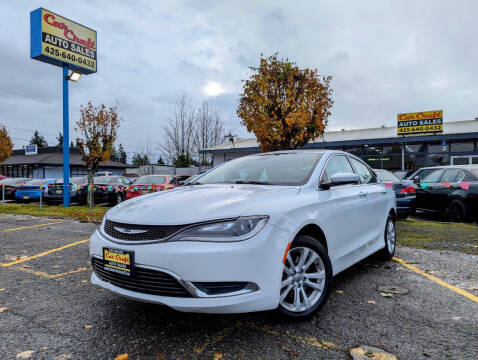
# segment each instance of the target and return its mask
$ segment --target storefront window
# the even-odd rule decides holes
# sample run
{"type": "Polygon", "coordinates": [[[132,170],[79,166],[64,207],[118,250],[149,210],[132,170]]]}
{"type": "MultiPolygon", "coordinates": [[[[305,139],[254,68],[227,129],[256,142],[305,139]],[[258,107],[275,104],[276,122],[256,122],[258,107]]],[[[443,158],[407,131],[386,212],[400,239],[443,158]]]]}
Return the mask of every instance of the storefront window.
{"type": "Polygon", "coordinates": [[[367,155],[371,155],[382,154],[382,145],[364,145],[363,148],[364,154],[367,155]]]}
{"type": "Polygon", "coordinates": [[[362,150],[360,146],[345,146],[343,150],[357,156],[362,156],[362,150]]]}
{"type": "Polygon", "coordinates": [[[384,155],[383,158],[383,169],[390,170],[401,170],[402,168],[402,156],[400,155],[384,155]]]}
{"type": "Polygon", "coordinates": [[[427,166],[437,166],[450,165],[450,158],[448,154],[430,154],[429,153],[428,158],[427,166]]]}
{"type": "Polygon", "coordinates": [[[433,142],[429,142],[428,145],[428,153],[446,153],[449,151],[449,147],[448,142],[444,141],[435,141],[433,142]]]}
{"type": "Polygon", "coordinates": [[[451,142],[451,152],[469,152],[474,151],[474,142],[469,140],[466,140],[462,141],[455,141],[451,142]]]}
{"type": "Polygon", "coordinates": [[[408,143],[404,145],[406,154],[407,153],[410,153],[425,152],[425,144],[423,143],[408,143]]]}
{"type": "Polygon", "coordinates": [[[421,155],[409,154],[405,156],[405,169],[408,170],[412,171],[425,166],[425,155],[421,155]]]}
{"type": "Polygon", "coordinates": [[[402,144],[398,143],[394,143],[396,144],[384,144],[383,149],[383,154],[401,154],[402,152],[402,144]]]}

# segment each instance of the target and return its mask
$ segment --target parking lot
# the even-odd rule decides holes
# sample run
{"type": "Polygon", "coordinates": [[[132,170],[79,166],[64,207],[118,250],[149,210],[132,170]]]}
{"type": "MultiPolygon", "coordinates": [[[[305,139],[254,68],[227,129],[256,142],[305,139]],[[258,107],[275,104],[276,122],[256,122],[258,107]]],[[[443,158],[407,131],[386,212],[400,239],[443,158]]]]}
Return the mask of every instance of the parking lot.
{"type": "MultiPolygon", "coordinates": [[[[0,359],[16,359],[31,355],[30,359],[113,359],[120,354],[128,354],[131,359],[351,359],[350,350],[362,345],[378,347],[403,359],[474,359],[478,351],[478,256],[456,252],[398,247],[395,261],[382,263],[370,257],[335,278],[332,294],[324,308],[311,320],[297,323],[287,322],[274,312],[233,315],[212,315],[180,313],[161,306],[136,302],[94,287],[89,282],[91,271],[88,253],[88,238],[98,225],[71,220],[0,214],[1,267],[0,290],[0,359]],[[406,294],[381,294],[377,287],[391,285],[409,290],[406,294]]],[[[370,355],[372,359],[389,359],[385,355],[381,357],[370,355]]]]}

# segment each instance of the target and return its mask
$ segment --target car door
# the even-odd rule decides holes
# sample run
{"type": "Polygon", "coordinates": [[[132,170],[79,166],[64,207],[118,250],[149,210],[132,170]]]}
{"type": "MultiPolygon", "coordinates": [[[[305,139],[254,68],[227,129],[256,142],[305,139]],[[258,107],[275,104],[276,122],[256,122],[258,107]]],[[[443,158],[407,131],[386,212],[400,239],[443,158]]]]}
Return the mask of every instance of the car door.
{"type": "Polygon", "coordinates": [[[445,211],[448,205],[448,201],[450,193],[455,188],[460,185],[455,181],[460,170],[456,169],[446,169],[443,174],[440,180],[440,183],[435,184],[429,191],[430,198],[429,198],[434,210],[445,211]]]}
{"type": "Polygon", "coordinates": [[[363,162],[357,158],[351,157],[350,159],[353,166],[361,181],[359,194],[362,199],[361,207],[364,215],[362,221],[362,238],[357,240],[357,248],[361,246],[380,242],[381,245],[383,242],[382,234],[385,227],[385,223],[388,215],[388,211],[387,207],[389,202],[386,195],[388,190],[385,185],[379,182],[377,175],[363,162]]]}
{"type": "Polygon", "coordinates": [[[440,185],[440,180],[444,171],[445,170],[441,169],[433,172],[424,178],[421,183],[417,187],[417,196],[416,200],[417,204],[417,208],[428,210],[436,210],[438,205],[437,201],[435,197],[435,191],[440,185]]]}
{"type": "MultiPolygon", "coordinates": [[[[361,237],[364,214],[362,210],[363,200],[359,195],[359,184],[350,184],[348,185],[334,186],[327,190],[322,189],[318,193],[318,199],[317,203],[319,207],[316,214],[318,222],[329,240],[329,254],[334,265],[334,272],[338,272],[346,268],[354,263],[356,244],[355,237],[361,237]]],[[[338,173],[355,173],[346,155],[339,154],[335,154],[328,159],[320,178],[320,183],[328,183],[332,175],[338,173]]]]}

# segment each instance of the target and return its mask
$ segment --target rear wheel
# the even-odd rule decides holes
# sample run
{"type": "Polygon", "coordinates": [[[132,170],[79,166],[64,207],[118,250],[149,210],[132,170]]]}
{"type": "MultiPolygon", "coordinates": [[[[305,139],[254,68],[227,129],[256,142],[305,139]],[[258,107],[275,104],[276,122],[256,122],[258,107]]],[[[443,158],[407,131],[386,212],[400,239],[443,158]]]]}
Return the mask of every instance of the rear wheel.
{"type": "Polygon", "coordinates": [[[309,236],[297,236],[292,245],[287,255],[284,263],[280,293],[279,310],[282,314],[295,319],[305,319],[315,314],[323,305],[328,297],[333,276],[331,263],[326,250],[320,242],[309,236]]]}
{"type": "Polygon", "coordinates": [[[448,208],[448,213],[451,221],[456,222],[470,222],[471,220],[467,212],[465,204],[460,200],[458,199],[454,199],[450,204],[448,208]]]}
{"type": "Polygon", "coordinates": [[[396,231],[395,222],[392,216],[389,215],[386,222],[384,234],[385,247],[378,252],[379,257],[384,260],[389,260],[393,258],[395,252],[396,242],[396,231]]]}
{"type": "Polygon", "coordinates": [[[116,205],[122,202],[123,200],[122,194],[119,191],[116,195],[115,199],[115,203],[116,205]]]}

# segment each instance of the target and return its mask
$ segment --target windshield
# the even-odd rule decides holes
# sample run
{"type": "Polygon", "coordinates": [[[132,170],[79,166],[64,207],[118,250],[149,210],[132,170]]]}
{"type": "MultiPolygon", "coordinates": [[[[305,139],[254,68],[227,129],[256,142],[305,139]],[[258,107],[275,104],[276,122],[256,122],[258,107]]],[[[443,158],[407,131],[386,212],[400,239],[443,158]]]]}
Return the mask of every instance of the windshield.
{"type": "Polygon", "coordinates": [[[44,183],[48,182],[53,180],[51,179],[35,179],[26,183],[26,185],[31,185],[33,186],[46,184],[44,183]]]}
{"type": "Polygon", "coordinates": [[[135,183],[138,184],[164,184],[166,181],[166,176],[142,176],[138,178],[135,183]]]}
{"type": "MultiPolygon", "coordinates": [[[[70,183],[72,184],[79,185],[83,184],[87,182],[87,177],[71,177],[70,179],[70,183]]],[[[59,179],[54,183],[59,184],[63,184],[63,178],[59,179]]]]}
{"type": "Polygon", "coordinates": [[[474,168],[469,169],[469,170],[478,180],[478,167],[474,168]]]}
{"type": "Polygon", "coordinates": [[[391,173],[387,171],[385,171],[375,170],[377,174],[382,182],[387,181],[395,181],[393,182],[400,181],[400,180],[398,177],[391,173]]]}
{"type": "Polygon", "coordinates": [[[302,185],[307,182],[322,154],[314,152],[302,151],[303,152],[282,153],[255,155],[244,157],[228,162],[204,175],[198,180],[200,184],[217,183],[252,183],[270,185],[302,185]]]}
{"type": "Polygon", "coordinates": [[[99,177],[94,177],[94,179],[93,183],[96,184],[108,184],[113,183],[117,181],[117,177],[105,176],[97,176],[99,177]]]}

